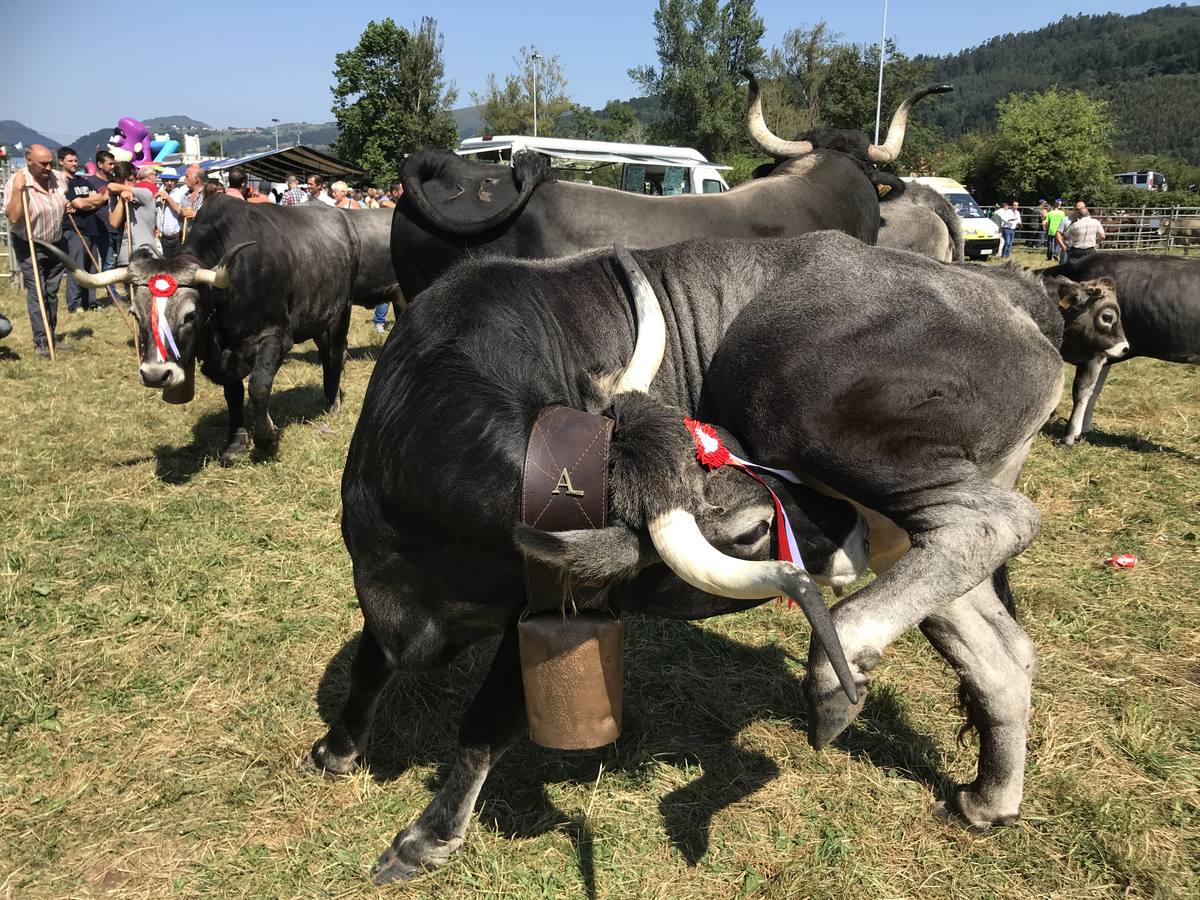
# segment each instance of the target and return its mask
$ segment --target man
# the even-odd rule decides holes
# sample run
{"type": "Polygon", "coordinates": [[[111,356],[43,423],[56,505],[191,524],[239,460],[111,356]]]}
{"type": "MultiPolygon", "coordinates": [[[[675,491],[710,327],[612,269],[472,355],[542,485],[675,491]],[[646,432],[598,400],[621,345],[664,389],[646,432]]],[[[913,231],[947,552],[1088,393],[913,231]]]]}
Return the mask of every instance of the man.
{"type": "Polygon", "coordinates": [[[16,170],[9,178],[5,186],[5,213],[11,225],[11,238],[27,294],[27,305],[35,351],[39,356],[49,356],[48,341],[56,330],[58,308],[57,291],[65,267],[57,258],[31,242],[33,238],[54,245],[65,254],[69,251],[62,235],[63,218],[68,206],[65,182],[52,168],[53,154],[42,144],[32,144],[25,151],[26,168],[16,170]],[[33,268],[35,254],[42,285],[42,294],[46,308],[46,322],[42,318],[33,268]],[[26,228],[22,197],[27,207],[32,234],[26,228]]]}
{"type": "Polygon", "coordinates": [[[398,205],[400,197],[403,193],[403,184],[398,181],[392,184],[388,194],[379,199],[379,206],[382,208],[394,208],[398,205]]]}
{"type": "Polygon", "coordinates": [[[245,201],[246,199],[246,192],[247,178],[246,173],[242,170],[236,168],[230,171],[228,181],[229,185],[225,191],[226,195],[245,201]]]}
{"type": "Polygon", "coordinates": [[[286,178],[286,183],[287,187],[279,203],[284,206],[295,206],[305,201],[306,193],[304,188],[300,186],[300,181],[297,175],[293,174],[289,174],[286,178]]]}
{"type": "Polygon", "coordinates": [[[336,201],[324,191],[324,179],[318,175],[310,175],[307,179],[308,194],[305,202],[320,202],[330,206],[336,206],[336,201]]]}
{"type": "MultiPolygon", "coordinates": [[[[93,258],[98,262],[104,259],[108,243],[108,229],[97,216],[98,209],[107,203],[107,195],[104,179],[79,172],[78,155],[72,147],[61,147],[57,153],[69,207],[62,223],[63,237],[68,247],[68,253],[77,266],[88,272],[94,272],[93,258]]],[[[68,272],[66,296],[68,311],[73,313],[100,308],[92,290],[81,287],[68,272]]]]}
{"type": "MultiPolygon", "coordinates": [[[[118,257],[121,238],[121,233],[108,225],[106,212],[97,212],[97,220],[106,233],[107,243],[104,256],[100,258],[103,270],[108,270],[114,268],[118,257]]],[[[114,155],[106,150],[96,150],[95,159],[97,171],[96,176],[106,184],[111,180],[116,161],[114,155]]],[[[104,201],[102,207],[107,205],[107,193],[104,201]]]]}
{"type": "Polygon", "coordinates": [[[1065,250],[1069,260],[1082,258],[1096,252],[1099,244],[1105,240],[1106,235],[1100,222],[1091,216],[1088,208],[1083,201],[1078,201],[1075,206],[1075,219],[1065,229],[1060,229],[1058,237],[1061,245],[1065,250]]]}
{"type": "Polygon", "coordinates": [[[1062,208],[1063,200],[1059,198],[1054,201],[1054,206],[1047,211],[1045,218],[1045,227],[1047,235],[1046,256],[1047,260],[1054,260],[1059,254],[1059,248],[1057,240],[1057,234],[1066,218],[1066,212],[1062,208]]]}
{"type": "Polygon", "coordinates": [[[179,176],[175,170],[168,168],[161,173],[160,178],[163,183],[156,192],[156,223],[164,256],[173,256],[180,253],[182,224],[179,213],[179,201],[187,194],[187,188],[179,183],[179,176]]]}
{"type": "Polygon", "coordinates": [[[145,248],[158,253],[154,233],[156,225],[155,200],[156,188],[147,187],[147,179],[153,179],[155,174],[153,167],[145,166],[135,172],[131,163],[123,161],[114,166],[114,176],[107,187],[110,193],[108,219],[111,226],[120,230],[127,229],[132,241],[123,239],[118,259],[118,265],[127,265],[130,258],[137,250],[145,248]],[[135,173],[138,181],[134,183],[135,173]]]}
{"type": "Polygon", "coordinates": [[[1019,209],[1019,202],[1014,199],[1009,204],[997,212],[1000,219],[1003,239],[1003,246],[1001,257],[1011,257],[1012,247],[1015,234],[1021,223],[1021,215],[1019,209]]]}
{"type": "Polygon", "coordinates": [[[250,190],[250,194],[246,199],[248,203],[257,204],[273,204],[275,201],[272,192],[272,183],[264,179],[259,181],[258,185],[250,190]]]}

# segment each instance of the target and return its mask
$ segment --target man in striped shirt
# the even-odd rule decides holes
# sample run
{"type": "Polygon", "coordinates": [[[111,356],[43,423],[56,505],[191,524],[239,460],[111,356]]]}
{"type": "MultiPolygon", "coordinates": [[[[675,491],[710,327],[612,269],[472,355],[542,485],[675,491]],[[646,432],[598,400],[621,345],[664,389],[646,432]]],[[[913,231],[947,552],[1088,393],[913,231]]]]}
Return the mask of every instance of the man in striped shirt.
{"type": "Polygon", "coordinates": [[[49,356],[47,326],[52,334],[56,328],[58,307],[57,290],[64,271],[64,265],[48,252],[31,243],[29,237],[56,245],[65,255],[68,251],[62,232],[63,217],[68,206],[65,181],[52,168],[53,157],[49,149],[39,144],[33,144],[25,150],[26,167],[15,171],[7,181],[4,191],[4,211],[10,223],[13,245],[27,294],[27,306],[35,350],[40,355],[49,356]],[[35,283],[32,254],[36,250],[38,269],[42,280],[47,322],[43,324],[35,283]],[[22,202],[24,196],[33,236],[27,234],[22,202]]]}

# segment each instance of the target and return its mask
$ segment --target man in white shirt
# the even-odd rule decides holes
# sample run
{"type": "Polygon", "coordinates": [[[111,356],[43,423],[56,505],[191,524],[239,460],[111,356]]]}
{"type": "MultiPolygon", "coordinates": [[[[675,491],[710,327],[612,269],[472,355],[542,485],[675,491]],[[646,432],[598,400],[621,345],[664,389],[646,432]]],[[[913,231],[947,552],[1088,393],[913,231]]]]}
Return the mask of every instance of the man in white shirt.
{"type": "Polygon", "coordinates": [[[320,202],[330,206],[336,207],[336,202],[325,189],[324,181],[322,177],[314,174],[307,177],[308,196],[304,202],[320,202]]]}
{"type": "Polygon", "coordinates": [[[1015,233],[1021,222],[1021,215],[1019,209],[1019,202],[1014,199],[1007,205],[999,210],[998,214],[1001,221],[1001,226],[1003,241],[1002,257],[1010,257],[1015,233]]]}

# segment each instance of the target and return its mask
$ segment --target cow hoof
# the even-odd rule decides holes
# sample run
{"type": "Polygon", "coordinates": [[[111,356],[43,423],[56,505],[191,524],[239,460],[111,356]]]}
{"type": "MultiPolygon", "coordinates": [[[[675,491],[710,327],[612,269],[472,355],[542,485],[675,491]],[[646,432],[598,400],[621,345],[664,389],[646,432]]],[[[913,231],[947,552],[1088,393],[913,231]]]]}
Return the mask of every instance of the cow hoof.
{"type": "Polygon", "coordinates": [[[811,686],[807,683],[805,692],[808,702],[808,732],[810,745],[815,749],[822,749],[842,734],[861,712],[865,703],[868,685],[865,680],[856,679],[858,701],[852,704],[840,687],[819,702],[810,695],[811,686]]]}
{"type": "Polygon", "coordinates": [[[255,434],[254,441],[254,445],[257,452],[265,456],[276,456],[279,446],[279,430],[273,427],[270,432],[261,436],[255,434]]]}
{"type": "Polygon", "coordinates": [[[994,826],[1006,826],[1015,823],[1019,818],[1019,813],[1005,814],[988,810],[986,805],[969,789],[957,790],[950,801],[939,801],[933,804],[931,811],[935,818],[947,823],[978,833],[986,831],[994,826]]]}
{"type": "Polygon", "coordinates": [[[249,452],[250,444],[248,433],[243,429],[239,429],[219,456],[220,465],[227,467],[232,465],[249,452]]]}
{"type": "Polygon", "coordinates": [[[347,753],[336,753],[331,746],[334,742],[332,732],[319,740],[313,745],[310,756],[310,760],[315,768],[322,773],[341,776],[350,774],[359,766],[360,754],[353,749],[347,753]]]}
{"type": "Polygon", "coordinates": [[[1067,448],[1073,448],[1077,440],[1077,437],[1069,434],[1064,436],[1062,441],[1062,445],[1067,448]]]}
{"type": "Polygon", "coordinates": [[[399,833],[389,848],[379,859],[371,871],[371,880],[378,885],[410,879],[425,872],[431,871],[445,864],[453,853],[463,845],[463,838],[456,838],[446,841],[436,838],[415,823],[399,833]]]}

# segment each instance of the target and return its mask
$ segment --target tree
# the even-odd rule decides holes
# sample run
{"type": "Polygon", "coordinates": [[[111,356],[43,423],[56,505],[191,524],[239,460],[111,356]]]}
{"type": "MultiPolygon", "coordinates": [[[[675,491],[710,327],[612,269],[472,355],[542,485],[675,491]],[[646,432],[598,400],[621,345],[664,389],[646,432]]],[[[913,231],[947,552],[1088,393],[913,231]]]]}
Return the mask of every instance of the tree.
{"type": "Polygon", "coordinates": [[[1052,88],[1042,93],[1014,94],[997,103],[998,121],[996,155],[999,189],[1006,195],[1026,198],[1078,195],[1088,185],[1111,180],[1111,162],[1108,156],[1113,127],[1105,101],[1093,99],[1080,91],[1063,91],[1052,88]]]}
{"type": "Polygon", "coordinates": [[[211,140],[205,146],[204,155],[210,157],[217,157],[221,156],[222,147],[220,140],[211,140]]]}
{"type": "Polygon", "coordinates": [[[647,65],[630,69],[628,75],[648,92],[661,96],[664,114],[651,131],[660,142],[694,146],[711,159],[748,144],[744,122],[745,87],[741,71],[758,67],[764,55],[759,42],[765,30],[762,20],[756,15],[753,0],[728,0],[721,6],[717,0],[661,0],[654,16],[659,67],[647,65]]]}
{"type": "Polygon", "coordinates": [[[377,183],[387,183],[395,179],[403,156],[422,147],[454,148],[458,142],[458,131],[450,109],[458,97],[455,89],[444,82],[443,39],[433,19],[425,16],[412,32],[398,26],[392,18],[369,22],[355,48],[336,55],[333,111],[339,130],[332,152],[366,169],[377,183]]]}
{"type": "Polygon", "coordinates": [[[506,76],[504,84],[500,86],[494,74],[488,74],[484,94],[471,94],[474,103],[483,107],[481,112],[486,132],[493,134],[532,134],[535,83],[537,91],[537,134],[554,134],[561,118],[573,108],[567,90],[567,82],[558,57],[540,55],[534,60],[535,48],[522,47],[514,61],[519,70],[518,74],[506,76]]]}

